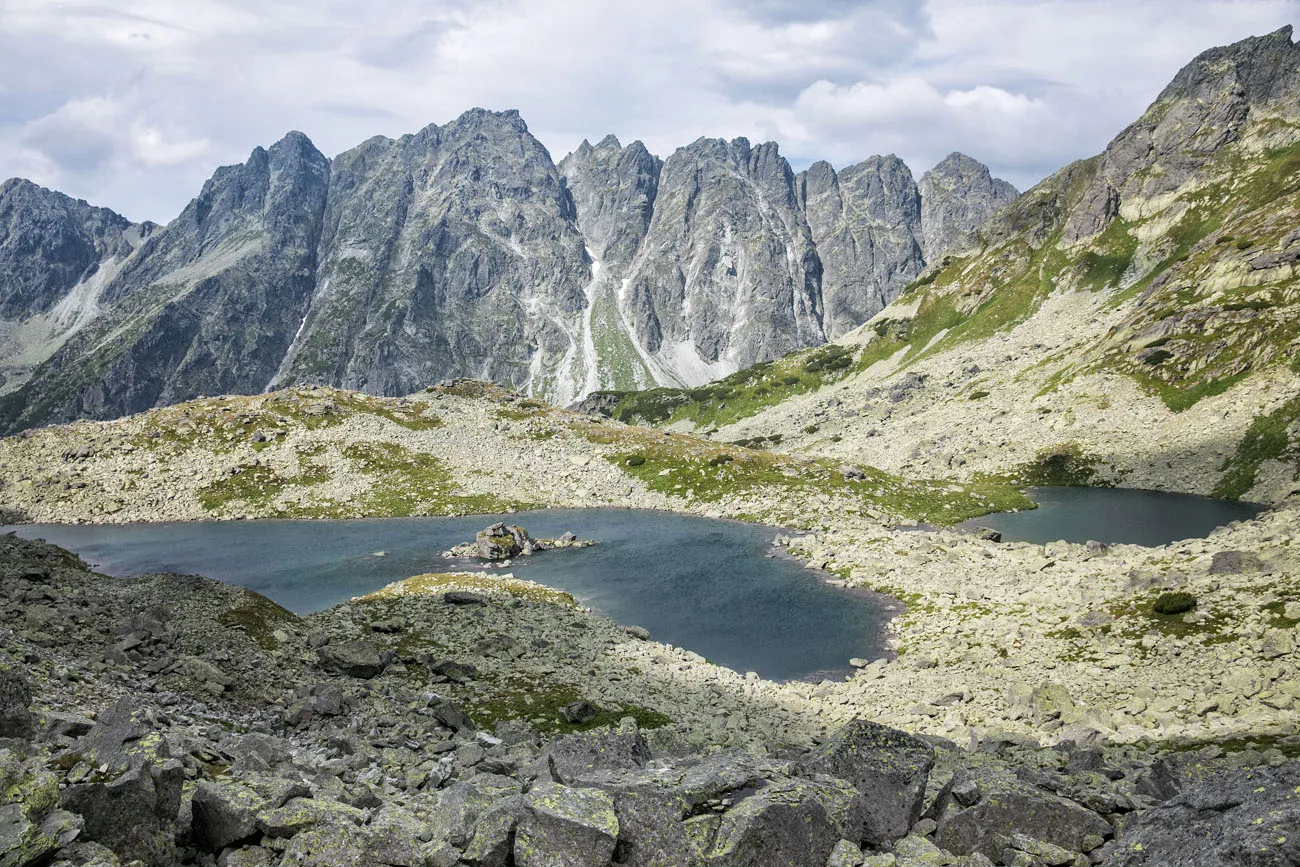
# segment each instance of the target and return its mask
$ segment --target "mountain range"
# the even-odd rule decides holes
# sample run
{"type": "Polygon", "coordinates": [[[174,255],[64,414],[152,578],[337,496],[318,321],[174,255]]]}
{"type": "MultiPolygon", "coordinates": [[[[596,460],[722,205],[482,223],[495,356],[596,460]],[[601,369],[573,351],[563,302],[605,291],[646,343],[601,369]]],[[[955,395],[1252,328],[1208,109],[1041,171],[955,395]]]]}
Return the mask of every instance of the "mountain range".
{"type": "Polygon", "coordinates": [[[0,185],[0,431],[84,417],[109,418],[212,393],[252,393],[295,384],[333,385],[397,396],[455,376],[492,379],[564,405],[594,390],[699,384],[752,364],[837,338],[883,308],[932,261],[957,245],[1017,192],[973,159],[955,153],[917,180],[897,156],[874,157],[839,171],[822,161],[796,174],[774,144],[703,138],[660,160],[637,141],[624,147],[614,136],[582,145],[556,165],[516,112],[472,110],[450,123],[396,139],[373,138],[330,160],[297,131],[238,165],[221,167],[170,225],[140,224],[17,178],[0,185]]]}
{"type": "Polygon", "coordinates": [[[783,449],[878,467],[905,475],[975,477],[1006,476],[1053,484],[1117,484],[1277,503],[1300,491],[1300,51],[1289,27],[1202,53],[1180,71],[1144,113],[1097,155],[1065,166],[988,219],[965,248],[946,254],[865,325],[829,346],[738,372],[705,388],[591,395],[585,404],[628,420],[668,424],[731,441],[780,442],[783,449]]]}

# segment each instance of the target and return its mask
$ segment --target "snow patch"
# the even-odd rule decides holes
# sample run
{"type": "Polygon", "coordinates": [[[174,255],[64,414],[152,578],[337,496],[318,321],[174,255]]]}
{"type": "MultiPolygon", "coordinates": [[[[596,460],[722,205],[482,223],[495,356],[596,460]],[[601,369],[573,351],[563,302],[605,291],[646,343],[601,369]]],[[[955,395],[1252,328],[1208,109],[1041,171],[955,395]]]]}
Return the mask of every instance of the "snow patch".
{"type": "Polygon", "coordinates": [[[714,362],[705,361],[698,353],[690,339],[667,344],[661,351],[661,360],[671,367],[677,378],[689,387],[695,387],[727,376],[737,371],[735,362],[724,358],[714,362]]]}

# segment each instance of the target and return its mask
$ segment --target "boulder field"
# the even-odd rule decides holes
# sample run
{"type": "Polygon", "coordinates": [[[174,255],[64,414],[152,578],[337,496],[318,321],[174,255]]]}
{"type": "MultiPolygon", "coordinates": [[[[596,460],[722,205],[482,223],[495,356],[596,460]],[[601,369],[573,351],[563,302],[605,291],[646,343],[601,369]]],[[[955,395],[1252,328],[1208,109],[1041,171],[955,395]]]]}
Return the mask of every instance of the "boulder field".
{"type": "Polygon", "coordinates": [[[0,857],[2,865],[445,865],[837,865],[1145,865],[1294,864],[1300,855],[1297,741],[1178,750],[1064,740],[1050,748],[1012,737],[964,745],[855,718],[829,732],[746,679],[719,677],[702,691],[697,677],[714,666],[577,609],[564,594],[494,574],[422,576],[302,619],[255,594],[192,575],[110,579],[53,545],[5,536],[0,541],[0,857]]]}

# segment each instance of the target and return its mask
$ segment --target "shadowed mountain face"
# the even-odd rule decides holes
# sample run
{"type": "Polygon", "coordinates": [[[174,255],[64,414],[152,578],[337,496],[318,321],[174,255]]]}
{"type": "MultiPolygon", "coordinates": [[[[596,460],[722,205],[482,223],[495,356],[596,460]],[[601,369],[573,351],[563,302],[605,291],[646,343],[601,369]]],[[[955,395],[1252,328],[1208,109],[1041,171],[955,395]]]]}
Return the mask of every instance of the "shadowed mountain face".
{"type": "Polygon", "coordinates": [[[797,177],[774,145],[703,138],[660,161],[638,141],[625,147],[613,136],[582,146],[556,166],[516,112],[476,111],[396,140],[376,137],[329,161],[299,132],[216,173],[179,217],[166,227],[133,224],[113,213],[15,179],[0,188],[0,431],[83,417],[108,418],[205,394],[248,393],[294,384],[329,384],[398,396],[453,376],[485,377],[564,404],[598,389],[697,384],[792,350],[819,345],[865,321],[922,271],[928,237],[962,238],[1001,201],[983,166],[963,157],[962,167],[984,183],[936,184],[929,204],[900,159],[878,156],[838,173],[824,162],[797,177]]]}

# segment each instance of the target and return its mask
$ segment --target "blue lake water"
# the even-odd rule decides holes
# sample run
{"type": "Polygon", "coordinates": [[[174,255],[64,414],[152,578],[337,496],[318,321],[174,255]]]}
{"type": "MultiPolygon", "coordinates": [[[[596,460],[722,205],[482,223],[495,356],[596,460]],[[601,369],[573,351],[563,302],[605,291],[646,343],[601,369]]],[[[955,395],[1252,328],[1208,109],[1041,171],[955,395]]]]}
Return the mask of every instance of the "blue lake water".
{"type": "Polygon", "coordinates": [[[1144,490],[1114,488],[1039,487],[1029,489],[1029,495],[1038,505],[1038,509],[988,515],[965,522],[964,526],[988,527],[1000,531],[1005,541],[1021,541],[1042,544],[1059,540],[1077,543],[1090,541],[1158,546],[1182,539],[1203,538],[1219,527],[1234,521],[1252,519],[1266,508],[1260,505],[1181,494],[1144,490]]]}
{"type": "MultiPolygon", "coordinates": [[[[876,658],[883,655],[883,628],[892,602],[881,597],[827,585],[792,560],[768,556],[774,528],[665,513],[624,510],[549,510],[501,516],[526,528],[535,537],[556,537],[567,531],[599,542],[595,547],[544,552],[515,560],[506,572],[569,592],[580,602],[622,623],[645,626],[655,639],[695,651],[716,663],[782,681],[846,672],[851,657],[876,658]]],[[[252,589],[301,614],[317,611],[415,574],[480,568],[474,563],[444,560],[440,554],[499,518],[480,517],[308,521],[185,522],[126,525],[22,525],[8,528],[25,537],[44,539],[78,553],[102,573],[124,577],[160,572],[196,573],[252,589]]]]}

